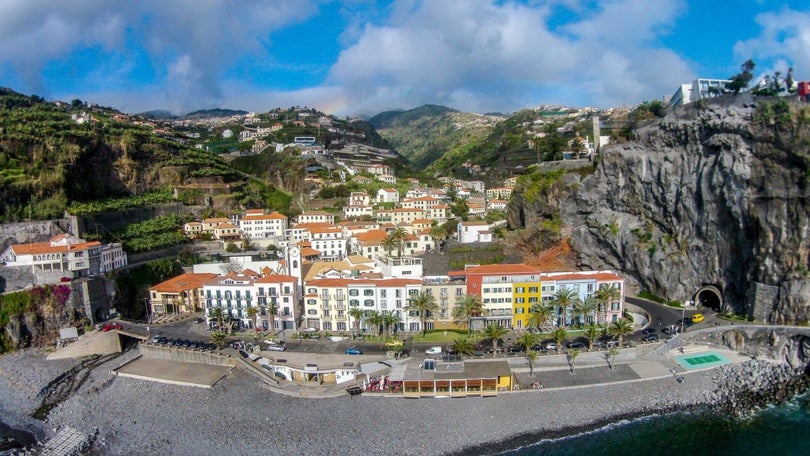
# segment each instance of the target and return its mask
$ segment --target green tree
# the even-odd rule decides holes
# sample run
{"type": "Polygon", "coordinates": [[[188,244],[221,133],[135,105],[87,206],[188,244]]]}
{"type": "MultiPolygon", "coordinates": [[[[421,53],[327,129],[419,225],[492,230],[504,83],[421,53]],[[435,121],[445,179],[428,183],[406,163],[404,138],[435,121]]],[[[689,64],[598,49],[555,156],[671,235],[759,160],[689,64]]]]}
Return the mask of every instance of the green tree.
{"type": "Polygon", "coordinates": [[[755,67],[753,60],[749,59],[741,65],[741,72],[731,77],[729,82],[726,86],[727,89],[733,91],[734,94],[737,94],[743,89],[747,87],[753,78],[753,71],[755,67]]]}
{"type": "Polygon", "coordinates": [[[605,316],[611,304],[621,299],[621,290],[616,287],[614,283],[609,286],[603,285],[594,293],[594,298],[598,305],[598,313],[602,316],[601,320],[605,321],[605,316]]]}
{"type": "Polygon", "coordinates": [[[526,349],[525,355],[529,363],[530,371],[530,376],[534,377],[533,370],[533,365],[538,356],[538,352],[534,350],[530,349],[526,349]]]}
{"type": "Polygon", "coordinates": [[[459,353],[468,355],[472,354],[473,350],[473,346],[472,342],[470,342],[468,338],[464,336],[460,336],[455,339],[452,344],[453,349],[459,353]]]}
{"type": "Polygon", "coordinates": [[[393,336],[393,331],[397,324],[401,323],[401,318],[399,314],[390,311],[388,312],[384,312],[381,314],[382,318],[382,322],[389,334],[393,336]]]}
{"type": "Polygon", "coordinates": [[[432,313],[437,311],[439,307],[436,303],[434,297],[426,291],[420,291],[410,298],[408,304],[405,308],[405,310],[418,313],[420,320],[422,335],[424,336],[426,332],[426,323],[428,319],[432,318],[432,313]]]}
{"type": "Polygon", "coordinates": [[[507,333],[507,329],[501,325],[497,323],[493,323],[486,326],[484,332],[485,338],[492,340],[493,356],[494,357],[496,353],[500,339],[507,333]]]}
{"type": "Polygon", "coordinates": [[[224,314],[221,307],[214,307],[210,312],[209,316],[217,320],[217,331],[221,331],[223,324],[224,314]]]}
{"type": "Polygon", "coordinates": [[[250,306],[252,307],[248,307],[247,312],[248,317],[252,320],[254,330],[258,330],[257,321],[258,310],[256,307],[250,306]]]}
{"type": "Polygon", "coordinates": [[[619,320],[612,322],[608,329],[609,334],[618,338],[618,342],[619,346],[623,346],[623,337],[633,332],[633,323],[624,317],[619,320]]]}
{"type": "Polygon", "coordinates": [[[365,315],[364,311],[359,308],[351,308],[348,312],[349,316],[354,319],[354,329],[358,332],[360,331],[361,319],[365,315]]]}
{"type": "Polygon", "coordinates": [[[438,249],[441,241],[447,239],[448,235],[447,231],[443,225],[440,225],[434,220],[430,231],[430,235],[433,239],[434,243],[434,248],[438,249]]]}
{"type": "Polygon", "coordinates": [[[374,328],[377,335],[381,335],[384,324],[385,324],[383,316],[379,312],[371,311],[366,314],[365,320],[367,325],[371,325],[374,328]]]}
{"type": "Polygon", "coordinates": [[[585,329],[585,335],[588,339],[589,343],[588,351],[592,351],[594,343],[600,336],[602,332],[601,327],[595,324],[589,324],[585,329]]]}
{"type": "Polygon", "coordinates": [[[610,349],[605,353],[605,357],[609,367],[612,371],[614,368],[614,361],[619,352],[619,349],[614,347],[610,349]]]}
{"type": "Polygon", "coordinates": [[[275,335],[275,318],[278,312],[278,306],[275,299],[271,299],[269,303],[268,303],[266,307],[266,311],[269,317],[269,321],[270,331],[275,335]]]}
{"type": "Polygon", "coordinates": [[[557,310],[558,319],[557,324],[559,326],[565,326],[565,315],[567,314],[567,310],[579,302],[578,293],[572,289],[564,288],[560,288],[554,295],[551,303],[557,310]]]}
{"type": "Polygon", "coordinates": [[[537,342],[537,336],[531,333],[525,333],[517,341],[518,345],[522,346],[526,351],[530,350],[532,346],[537,342]]]}
{"type": "Polygon", "coordinates": [[[469,335],[471,328],[471,322],[472,318],[481,316],[483,311],[483,306],[479,295],[466,295],[457,301],[452,311],[452,315],[454,324],[460,327],[466,325],[469,335]]]}
{"type": "Polygon", "coordinates": [[[574,364],[576,359],[580,353],[579,350],[575,349],[570,349],[567,356],[569,365],[570,367],[571,373],[574,373],[574,364]]]}
{"type": "Polygon", "coordinates": [[[227,338],[227,334],[222,331],[216,331],[211,334],[210,338],[211,342],[215,344],[220,349],[225,345],[227,338]]]}
{"type": "Polygon", "coordinates": [[[583,323],[590,324],[594,322],[593,314],[597,308],[597,304],[594,298],[589,297],[584,301],[577,300],[573,306],[577,327],[581,327],[583,323]]]}
{"type": "Polygon", "coordinates": [[[394,235],[393,231],[386,236],[386,238],[381,241],[381,245],[386,251],[389,257],[391,257],[393,249],[397,247],[398,243],[394,235]]]}
{"type": "Polygon", "coordinates": [[[556,349],[557,355],[561,353],[564,343],[568,335],[564,327],[561,326],[554,329],[551,334],[552,339],[554,339],[556,343],[556,349]]]}
{"type": "Polygon", "coordinates": [[[532,307],[528,317],[528,326],[538,330],[542,330],[546,328],[550,319],[556,314],[553,307],[540,304],[532,307]]]}

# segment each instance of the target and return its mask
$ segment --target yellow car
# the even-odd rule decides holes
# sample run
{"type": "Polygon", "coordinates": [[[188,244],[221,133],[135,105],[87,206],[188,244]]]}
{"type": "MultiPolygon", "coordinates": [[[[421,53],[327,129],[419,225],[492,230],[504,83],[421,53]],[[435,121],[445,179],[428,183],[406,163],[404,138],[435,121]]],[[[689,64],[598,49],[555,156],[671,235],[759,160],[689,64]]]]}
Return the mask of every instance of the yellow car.
{"type": "Polygon", "coordinates": [[[395,340],[390,340],[385,343],[386,348],[392,348],[399,347],[403,346],[403,342],[399,340],[393,339],[395,340]]]}
{"type": "Polygon", "coordinates": [[[703,321],[704,319],[704,315],[700,313],[696,313],[698,314],[694,314],[691,318],[692,323],[699,323],[703,321]]]}

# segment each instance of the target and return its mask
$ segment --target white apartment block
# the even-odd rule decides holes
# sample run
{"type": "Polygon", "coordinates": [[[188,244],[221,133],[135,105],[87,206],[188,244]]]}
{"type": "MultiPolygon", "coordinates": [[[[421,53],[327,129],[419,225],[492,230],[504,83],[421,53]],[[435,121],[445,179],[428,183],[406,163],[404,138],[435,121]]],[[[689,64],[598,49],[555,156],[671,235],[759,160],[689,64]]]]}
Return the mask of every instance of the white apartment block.
{"type": "Polygon", "coordinates": [[[320,252],[320,258],[324,261],[338,261],[348,256],[348,243],[340,227],[332,226],[314,227],[310,229],[310,238],[311,248],[320,252]]]}
{"type": "Polygon", "coordinates": [[[299,314],[298,304],[299,300],[297,278],[285,275],[267,275],[258,278],[247,271],[244,273],[230,273],[226,275],[214,277],[203,284],[203,295],[206,311],[206,318],[210,328],[218,322],[213,315],[214,309],[220,308],[227,319],[231,319],[235,326],[245,329],[253,329],[257,327],[262,330],[270,330],[271,312],[275,308],[273,315],[274,325],[273,331],[285,329],[296,329],[296,324],[299,314]],[[248,311],[251,307],[257,308],[255,327],[248,311]]]}
{"type": "Polygon", "coordinates": [[[416,220],[425,218],[425,211],[418,209],[411,209],[402,208],[398,209],[377,211],[377,220],[381,223],[386,223],[386,222],[395,224],[406,223],[411,223],[416,220]]]}
{"type": "Polygon", "coordinates": [[[333,214],[323,211],[311,211],[300,214],[297,218],[297,224],[320,223],[335,224],[335,217],[333,214]]]}
{"type": "Polygon", "coordinates": [[[370,197],[366,191],[362,191],[358,192],[351,192],[349,199],[349,206],[366,206],[370,205],[370,197]]]}
{"type": "Polygon", "coordinates": [[[52,237],[49,241],[14,245],[7,248],[0,256],[0,260],[8,267],[30,267],[35,274],[46,274],[55,273],[54,277],[58,276],[75,278],[99,275],[123,267],[127,265],[127,257],[120,243],[101,244],[98,240],[89,242],[68,234],[62,234],[52,237]]]}
{"type": "MultiPolygon", "coordinates": [[[[414,316],[404,310],[408,303],[408,297],[417,294],[421,288],[421,279],[383,279],[379,280],[365,279],[315,279],[306,282],[304,326],[327,331],[350,331],[355,319],[348,316],[348,310],[356,308],[368,312],[391,313],[399,317],[398,330],[419,331],[419,315],[414,316]]],[[[366,328],[365,321],[361,319],[361,327],[366,328]]],[[[367,328],[373,331],[377,328],[367,328]]]]}
{"type": "Polygon", "coordinates": [[[375,269],[379,269],[385,278],[421,278],[423,273],[422,261],[421,257],[406,256],[398,257],[379,254],[373,257],[375,261],[375,269]]]}
{"type": "Polygon", "coordinates": [[[373,206],[367,205],[368,206],[358,205],[350,205],[348,206],[344,206],[343,210],[343,214],[345,219],[356,219],[364,217],[374,217],[374,210],[373,206]]]}
{"type": "Polygon", "coordinates": [[[261,213],[247,213],[238,223],[240,230],[250,239],[283,239],[286,232],[289,227],[287,217],[277,212],[267,214],[261,213]]]}

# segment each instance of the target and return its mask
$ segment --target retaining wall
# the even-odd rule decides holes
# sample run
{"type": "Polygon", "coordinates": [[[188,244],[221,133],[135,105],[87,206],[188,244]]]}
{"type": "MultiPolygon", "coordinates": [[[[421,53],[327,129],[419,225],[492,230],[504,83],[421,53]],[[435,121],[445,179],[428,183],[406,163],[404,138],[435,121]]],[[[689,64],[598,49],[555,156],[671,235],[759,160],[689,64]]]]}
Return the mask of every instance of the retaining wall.
{"type": "Polygon", "coordinates": [[[144,358],[152,358],[165,359],[175,361],[233,367],[237,366],[236,360],[227,355],[222,354],[206,350],[201,350],[170,347],[163,345],[141,342],[139,347],[144,358]]]}

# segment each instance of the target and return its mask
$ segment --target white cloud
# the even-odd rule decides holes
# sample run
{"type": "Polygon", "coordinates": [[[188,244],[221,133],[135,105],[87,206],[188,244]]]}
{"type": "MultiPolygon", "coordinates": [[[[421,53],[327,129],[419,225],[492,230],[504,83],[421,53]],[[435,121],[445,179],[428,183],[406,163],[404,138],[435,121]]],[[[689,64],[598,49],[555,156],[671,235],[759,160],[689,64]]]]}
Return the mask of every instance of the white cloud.
{"type": "Polygon", "coordinates": [[[786,8],[777,12],[760,14],[756,17],[756,21],[762,28],[760,35],[751,39],[737,42],[734,46],[735,57],[742,62],[750,58],[757,62],[756,73],[761,74],[771,73],[778,70],[784,74],[789,66],[793,66],[795,74],[806,78],[810,71],[810,15],[808,11],[802,12],[786,8]]]}
{"type": "Polygon", "coordinates": [[[604,1],[593,10],[583,10],[582,5],[571,1],[541,6],[527,6],[509,2],[501,4],[484,0],[452,2],[396,1],[386,24],[366,26],[353,45],[342,52],[330,73],[329,83],[345,87],[355,98],[358,111],[365,112],[430,103],[446,104],[465,110],[509,110],[546,101],[527,99],[533,93],[552,94],[555,87],[559,93],[582,95],[566,98],[570,104],[591,102],[603,105],[624,101],[635,102],[669,94],[682,79],[692,74],[681,58],[671,51],[657,48],[653,39],[668,31],[683,10],[682,0],[647,1],[643,0],[604,1]],[[549,25],[554,6],[573,8],[584,13],[555,30],[549,25]]]}

